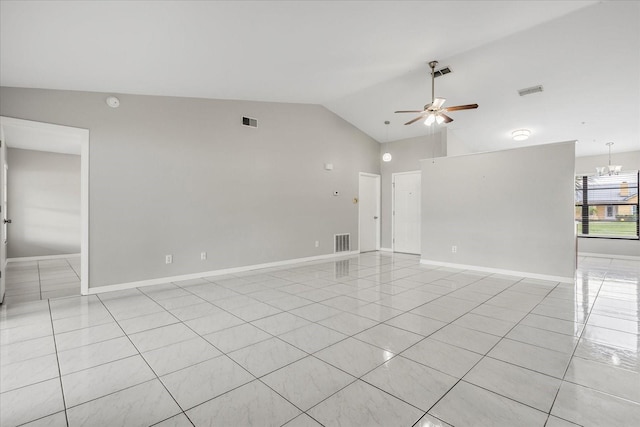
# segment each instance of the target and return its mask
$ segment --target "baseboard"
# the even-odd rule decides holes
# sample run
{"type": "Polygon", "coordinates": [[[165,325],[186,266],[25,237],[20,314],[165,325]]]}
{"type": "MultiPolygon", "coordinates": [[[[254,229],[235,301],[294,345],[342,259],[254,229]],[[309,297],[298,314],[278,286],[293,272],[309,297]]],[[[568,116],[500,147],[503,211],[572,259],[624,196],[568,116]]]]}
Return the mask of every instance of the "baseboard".
{"type": "Polygon", "coordinates": [[[393,249],[391,248],[382,248],[382,246],[379,250],[383,252],[393,252],[393,249]]]}
{"type": "Polygon", "coordinates": [[[351,251],[349,252],[335,253],[302,258],[279,261],[268,263],[245,266],[195,273],[132,282],[96,287],[88,289],[88,294],[96,294],[106,292],[118,291],[140,287],[162,284],[178,281],[196,279],[204,277],[217,276],[249,271],[283,266],[307,262],[314,261],[338,258],[346,256],[356,255],[360,253],[359,251],[351,251]]]}
{"type": "Polygon", "coordinates": [[[55,259],[74,258],[82,256],[80,253],[75,253],[73,254],[49,255],[42,256],[24,257],[8,258],[6,262],[17,262],[32,261],[51,260],[55,259]]]}
{"type": "Polygon", "coordinates": [[[444,267],[455,268],[465,270],[472,270],[496,274],[500,274],[516,276],[537,279],[567,283],[574,283],[575,281],[574,277],[568,277],[548,275],[528,272],[515,271],[511,270],[477,266],[443,262],[421,259],[420,264],[430,265],[444,267]]]}
{"type": "Polygon", "coordinates": [[[631,260],[635,260],[640,261],[640,256],[618,255],[609,254],[595,253],[582,252],[578,252],[578,256],[581,257],[586,257],[605,258],[614,259],[631,260]]]}

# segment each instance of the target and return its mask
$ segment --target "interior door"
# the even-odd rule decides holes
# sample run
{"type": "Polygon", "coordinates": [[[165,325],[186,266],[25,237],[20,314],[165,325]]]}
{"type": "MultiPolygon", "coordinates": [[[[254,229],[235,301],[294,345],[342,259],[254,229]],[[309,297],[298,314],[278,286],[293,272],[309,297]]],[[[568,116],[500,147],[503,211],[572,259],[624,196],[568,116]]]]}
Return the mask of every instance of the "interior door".
{"type": "Polygon", "coordinates": [[[380,175],[367,174],[361,173],[359,180],[359,248],[360,252],[365,252],[378,250],[380,246],[380,175]]]}
{"type": "Polygon", "coordinates": [[[6,151],[6,145],[2,126],[0,124],[0,167],[2,167],[2,173],[0,173],[0,206],[2,222],[0,229],[0,303],[4,301],[5,292],[7,245],[7,174],[6,151]]]}
{"type": "Polygon", "coordinates": [[[416,254],[420,254],[421,250],[421,238],[420,234],[421,222],[421,172],[417,171],[415,172],[394,174],[393,179],[393,183],[394,213],[393,218],[394,244],[393,249],[397,252],[416,254]]]}

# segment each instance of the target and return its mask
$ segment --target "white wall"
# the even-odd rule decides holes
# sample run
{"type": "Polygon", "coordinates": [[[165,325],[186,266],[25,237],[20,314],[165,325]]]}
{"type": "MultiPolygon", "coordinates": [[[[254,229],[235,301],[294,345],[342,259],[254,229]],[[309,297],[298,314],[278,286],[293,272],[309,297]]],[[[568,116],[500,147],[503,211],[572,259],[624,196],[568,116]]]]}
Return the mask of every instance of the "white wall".
{"type": "MultiPolygon", "coordinates": [[[[640,240],[630,240],[578,237],[578,252],[585,254],[594,254],[629,257],[640,257],[640,240]]],[[[609,161],[608,154],[580,157],[576,158],[576,174],[594,174],[596,170],[595,168],[607,165],[609,161]]],[[[640,150],[638,151],[620,153],[612,152],[611,159],[612,164],[616,164],[623,165],[623,171],[640,170],[640,150]]]]}
{"type": "Polygon", "coordinates": [[[575,234],[573,214],[575,144],[571,142],[528,147],[503,151],[422,160],[422,261],[522,272],[572,280],[575,269],[575,234]],[[457,246],[457,253],[452,253],[453,245],[457,246]]]}
{"type": "Polygon", "coordinates": [[[7,151],[8,177],[8,215],[13,221],[8,227],[8,258],[41,256],[80,253],[80,156],[11,148],[7,151]]]}
{"type": "Polygon", "coordinates": [[[127,95],[118,95],[122,104],[116,110],[105,105],[107,94],[99,93],[12,88],[4,87],[0,94],[0,115],[89,129],[90,135],[90,261],[90,287],[96,287],[333,253],[333,234],[351,232],[352,242],[358,242],[358,206],[351,202],[358,195],[358,172],[379,173],[379,144],[345,121],[321,106],[311,105],[127,95]],[[243,115],[259,119],[258,129],[240,126],[243,115]],[[165,265],[165,254],[173,254],[174,264],[165,265]],[[324,171],[323,163],[333,163],[334,171],[324,171]],[[209,253],[206,261],[199,260],[201,251],[209,253]],[[332,196],[335,189],[341,193],[339,197],[332,196]]]}
{"type": "Polygon", "coordinates": [[[381,183],[381,248],[392,248],[392,174],[396,173],[421,170],[420,160],[428,158],[447,156],[447,141],[445,132],[438,131],[430,135],[389,142],[380,145],[380,160],[383,153],[388,152],[392,154],[392,159],[389,163],[380,161],[381,183]]]}

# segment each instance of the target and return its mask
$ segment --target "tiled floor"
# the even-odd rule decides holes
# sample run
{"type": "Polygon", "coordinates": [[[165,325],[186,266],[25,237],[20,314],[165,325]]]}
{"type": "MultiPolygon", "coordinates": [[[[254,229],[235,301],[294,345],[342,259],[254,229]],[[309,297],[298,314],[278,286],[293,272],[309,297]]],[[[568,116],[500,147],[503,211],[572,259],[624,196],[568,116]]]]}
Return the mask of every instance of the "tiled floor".
{"type": "Polygon", "coordinates": [[[80,295],[80,256],[66,258],[35,261],[25,261],[11,262],[7,263],[5,303],[12,305],[18,303],[53,298],[80,295]]]}
{"type": "Polygon", "coordinates": [[[449,426],[640,426],[640,393],[639,324],[640,267],[633,261],[581,258],[577,285],[421,266],[418,257],[385,253],[368,253],[333,262],[317,262],[228,276],[211,277],[86,297],[72,297],[3,305],[0,314],[1,343],[0,424],[6,427],[32,422],[39,426],[191,426],[449,426]]]}

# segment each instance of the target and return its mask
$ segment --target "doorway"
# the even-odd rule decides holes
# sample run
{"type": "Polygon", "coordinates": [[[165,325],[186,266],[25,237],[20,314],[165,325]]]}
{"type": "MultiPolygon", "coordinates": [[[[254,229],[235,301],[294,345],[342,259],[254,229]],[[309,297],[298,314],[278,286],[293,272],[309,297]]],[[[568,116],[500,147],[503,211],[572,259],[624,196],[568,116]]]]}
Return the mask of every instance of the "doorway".
{"type": "Polygon", "coordinates": [[[380,250],[380,175],[360,172],[359,177],[359,194],[358,198],[359,210],[359,252],[366,252],[380,250]]]}
{"type": "Polygon", "coordinates": [[[421,238],[420,234],[421,226],[421,171],[419,171],[392,174],[392,203],[393,219],[392,224],[393,246],[394,252],[417,254],[421,254],[421,238]]]}
{"type": "MultiPolygon", "coordinates": [[[[89,201],[88,197],[89,185],[89,130],[0,116],[0,127],[3,135],[2,142],[2,162],[6,162],[7,157],[6,152],[7,148],[17,148],[16,152],[28,150],[49,153],[74,154],[80,156],[80,255],[79,261],[80,279],[80,287],[78,294],[87,295],[89,287],[88,259],[89,255],[89,201]]],[[[47,264],[53,265],[57,262],[51,259],[58,256],[44,256],[42,257],[23,257],[26,259],[9,259],[9,265],[13,265],[12,261],[28,263],[33,261],[40,262],[45,259],[47,264]],[[36,258],[32,260],[28,258],[36,258]]],[[[2,253],[0,253],[0,272],[2,278],[6,277],[7,264],[5,260],[7,256],[7,245],[2,245],[2,253]]],[[[0,200],[5,200],[7,193],[6,179],[5,178],[0,186],[0,200]]],[[[7,241],[10,246],[11,232],[8,237],[3,231],[2,242],[7,241]]],[[[4,299],[6,286],[0,290],[0,300],[4,299]]],[[[19,218],[11,218],[14,224],[19,218]]],[[[9,170],[12,166],[8,161],[9,170]]]]}

